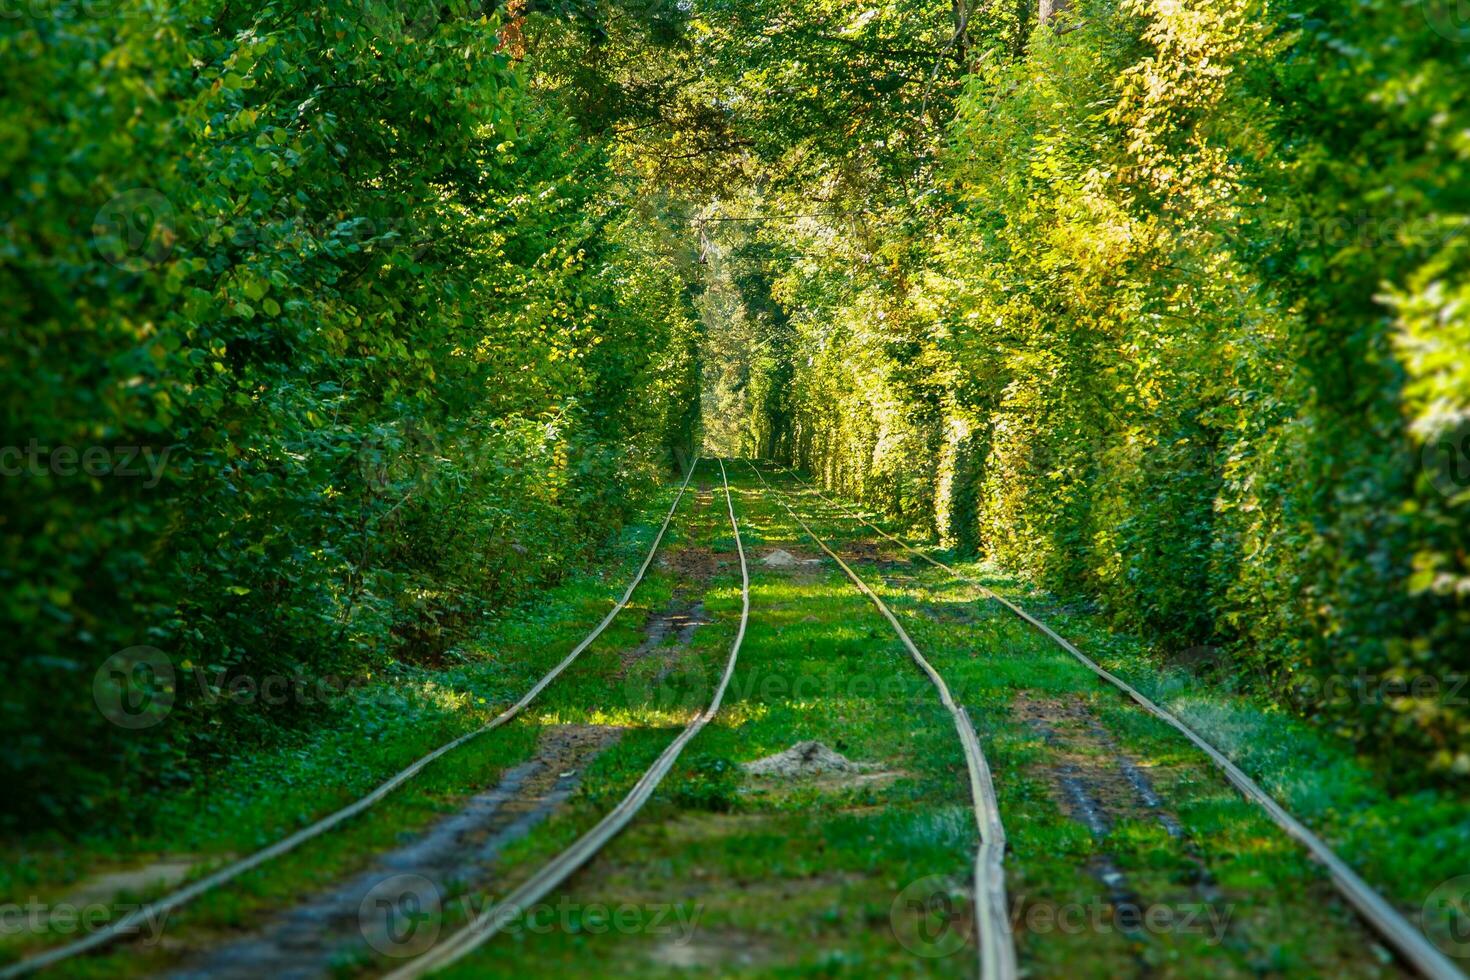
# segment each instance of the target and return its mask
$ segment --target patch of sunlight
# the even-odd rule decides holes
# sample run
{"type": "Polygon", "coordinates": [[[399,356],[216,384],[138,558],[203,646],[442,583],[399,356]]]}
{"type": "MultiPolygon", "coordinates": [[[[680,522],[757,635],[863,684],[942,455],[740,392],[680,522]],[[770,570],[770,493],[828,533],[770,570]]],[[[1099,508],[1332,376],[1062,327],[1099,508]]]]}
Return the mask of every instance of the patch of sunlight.
{"type": "Polygon", "coordinates": [[[683,728],[688,725],[702,707],[692,710],[684,707],[662,708],[640,705],[641,706],[600,708],[587,713],[588,724],[635,729],[683,728]]]}
{"type": "Polygon", "coordinates": [[[385,693],[405,700],[413,707],[427,708],[449,713],[456,713],[468,710],[478,710],[488,705],[486,699],[470,691],[450,687],[432,678],[424,678],[416,680],[400,680],[385,689],[375,687],[364,690],[360,695],[362,700],[373,703],[381,702],[385,693]]]}
{"type": "Polygon", "coordinates": [[[720,719],[723,723],[733,728],[748,724],[759,723],[769,718],[771,713],[770,706],[764,702],[748,700],[740,700],[725,704],[722,708],[720,719]]]}

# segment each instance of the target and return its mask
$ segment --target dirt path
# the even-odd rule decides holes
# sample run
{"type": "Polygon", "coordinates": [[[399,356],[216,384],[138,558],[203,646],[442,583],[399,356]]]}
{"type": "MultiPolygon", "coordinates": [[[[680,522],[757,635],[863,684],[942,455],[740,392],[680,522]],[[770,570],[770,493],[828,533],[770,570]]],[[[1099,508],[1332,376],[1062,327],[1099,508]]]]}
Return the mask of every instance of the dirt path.
{"type": "MultiPolygon", "coordinates": [[[[466,975],[636,977],[675,970],[809,974],[972,976],[976,955],[971,862],[977,846],[962,757],[948,713],[866,599],[809,543],[751,478],[736,483],[736,508],[753,535],[750,633],[719,718],[699,735],[643,815],[557,889],[579,914],[517,942],[498,940],[465,961],[466,975]],[[599,908],[634,925],[594,932],[599,908]]],[[[991,763],[1009,836],[1010,919],[1025,975],[1106,978],[1322,976],[1381,979],[1406,975],[1298,849],[1168,731],[1136,715],[1072,662],[981,602],[963,581],[914,564],[807,500],[796,504],[834,548],[888,603],[967,710],[991,763]]],[[[534,749],[532,726],[510,767],[431,826],[272,917],[183,963],[172,954],[173,976],[305,978],[359,973],[401,963],[426,940],[442,940],[541,859],[506,847],[547,821],[586,826],[597,807],[567,802],[600,752],[598,797],[635,776],[668,730],[707,703],[712,639],[730,623],[732,567],[708,488],[694,486],[677,535],[657,557],[655,588],[583,672],[546,700],[549,725],[534,749]],[[424,935],[414,924],[442,909],[444,922],[424,935]]]]}
{"type": "Polygon", "coordinates": [[[566,800],[577,787],[588,764],[620,736],[620,728],[563,724],[546,730],[533,759],[507,770],[498,784],[472,797],[455,813],[430,827],[407,844],[380,857],[372,866],[278,916],[253,935],[218,947],[173,974],[177,978],[222,978],[290,980],[329,975],[364,957],[364,942],[391,955],[404,940],[415,941],[415,922],[401,921],[448,903],[452,896],[493,883],[496,859],[506,846],[527,834],[566,800]]]}
{"type": "MultiPolygon", "coordinates": [[[[271,977],[275,980],[299,980],[361,971],[380,954],[396,962],[423,951],[481,910],[472,903],[500,890],[497,861],[506,848],[555,815],[581,784],[587,765],[618,741],[624,729],[608,725],[562,724],[546,728],[531,759],[505,771],[497,784],[471,796],[452,813],[366,867],[276,915],[251,934],[212,947],[170,974],[179,979],[271,977]]],[[[704,592],[723,560],[703,543],[715,515],[713,490],[701,485],[681,525],[678,542],[668,545],[658,558],[659,569],[673,579],[672,597],[662,606],[645,614],[639,643],[610,656],[611,680],[622,679],[633,669],[655,670],[652,686],[683,664],[698,629],[713,622],[703,606],[704,592]]],[[[646,693],[632,684],[624,688],[640,696],[646,693]]]]}
{"type": "MultiPolygon", "coordinates": [[[[1104,886],[1111,922],[1135,949],[1134,973],[1144,978],[1155,974],[1141,950],[1147,941],[1140,918],[1153,897],[1140,894],[1107,846],[1107,839],[1121,819],[1154,820],[1174,839],[1183,835],[1182,827],[1165,805],[1150,779],[1102,726],[1081,697],[1040,698],[1022,690],[1014,700],[1015,715],[1053,749],[1056,760],[1050,771],[1055,802],[1069,817],[1086,827],[1098,847],[1088,863],[1088,872],[1104,886]]],[[[1220,896],[1204,866],[1196,884],[1201,901],[1218,901],[1220,896]]]]}
{"type": "MultiPolygon", "coordinates": [[[[1095,681],[1079,673],[1075,688],[1062,694],[1027,644],[1001,638],[1008,634],[969,604],[934,607],[937,572],[927,587],[917,567],[886,552],[882,540],[829,513],[827,530],[839,527],[837,552],[900,599],[909,590],[907,615],[926,623],[927,644],[941,648],[956,640],[970,651],[944,668],[962,675],[982,663],[998,664],[1021,655],[1007,671],[1031,676],[1030,685],[1006,692],[1010,721],[1045,745],[1043,755],[1020,771],[998,773],[1002,811],[1040,817],[1035,805],[1016,793],[1018,783],[1043,784],[1058,817],[1046,817],[1047,837],[1069,838],[1061,824],[1068,821],[1086,829],[1087,845],[1070,844],[1076,868],[1097,883],[1098,897],[1084,901],[1092,941],[1058,957],[1056,927],[1046,919],[1028,946],[1047,958],[1031,960],[1031,970],[1046,975],[1048,962],[1066,961],[1080,975],[1180,976],[1180,964],[1191,963],[1189,975],[1276,975],[1413,976],[1327,884],[1318,868],[1237,795],[1214,770],[1200,768],[1169,734],[1143,740],[1118,716],[1107,722],[1094,708],[1095,681]],[[1125,742],[1157,752],[1166,745],[1171,764],[1145,763],[1125,742]],[[1250,851],[1277,851],[1279,865],[1266,872],[1250,851]],[[1207,798],[1210,805],[1241,813],[1234,822],[1199,806],[1207,798]],[[1162,841],[1144,829],[1151,824],[1163,831],[1162,841]]],[[[1027,857],[1025,838],[1013,844],[1018,891],[1057,892],[1054,880],[1062,867],[1043,869],[1027,857]]],[[[1076,900],[1041,902],[1049,914],[1075,911],[1076,900]]],[[[1017,908],[1014,925],[1019,935],[1027,931],[1027,909],[1017,908]]],[[[1007,727],[991,707],[992,732],[1007,727]]],[[[988,709],[976,703],[971,716],[985,720],[988,709]]]]}

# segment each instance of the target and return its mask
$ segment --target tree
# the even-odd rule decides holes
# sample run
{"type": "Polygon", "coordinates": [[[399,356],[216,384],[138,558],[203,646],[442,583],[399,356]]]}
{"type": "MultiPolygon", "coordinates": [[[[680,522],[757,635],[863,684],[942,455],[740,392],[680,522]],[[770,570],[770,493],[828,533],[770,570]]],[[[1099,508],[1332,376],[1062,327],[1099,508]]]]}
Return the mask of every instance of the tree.
{"type": "Polygon", "coordinates": [[[1070,0],[1039,0],[1038,13],[1038,25],[1045,25],[1055,16],[1068,10],[1071,5],[1070,0]]]}

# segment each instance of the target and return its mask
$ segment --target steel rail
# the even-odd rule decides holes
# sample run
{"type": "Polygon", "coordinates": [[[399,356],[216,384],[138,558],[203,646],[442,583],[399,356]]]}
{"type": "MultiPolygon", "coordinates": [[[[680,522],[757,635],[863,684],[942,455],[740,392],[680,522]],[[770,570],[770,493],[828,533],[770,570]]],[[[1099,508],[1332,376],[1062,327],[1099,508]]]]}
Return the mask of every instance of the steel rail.
{"type": "Polygon", "coordinates": [[[700,460],[696,456],[643,561],[623,595],[602,620],[563,660],[541,678],[523,697],[486,724],[441,745],[404,768],[359,799],[283,839],[137,909],[88,936],[22,960],[0,970],[0,980],[26,975],[108,944],[158,916],[168,914],[201,895],[300,846],[370,808],[436,760],[464,744],[499,727],[514,718],[586,650],[600,636],[629,601],[650,566],[700,460]]]}
{"type": "Polygon", "coordinates": [[[982,980],[1014,980],[1018,975],[1017,959],[1007,906],[1003,862],[1007,844],[991,773],[966,709],[956,704],[944,679],[919,650],[888,606],[811,528],[786,501],[784,494],[769,485],[754,463],[749,464],[767,490],[772,490],[790,515],[876,607],[894,629],[912,659],[931,681],[954,721],[965,756],[980,843],[976,855],[973,874],[979,964],[982,980]]]}
{"type": "Polygon", "coordinates": [[[685,746],[717,715],[736,666],[739,650],[745,635],[750,606],[748,569],[723,461],[719,461],[729,515],[740,560],[742,609],[736,635],[722,676],[709,705],[685,727],[678,737],[665,749],[624,798],[599,823],[498,902],[482,911],[474,920],[439,945],[387,975],[387,980],[409,980],[451,965],[478,948],[565,881],[633,820],[677,761],[685,746]]]}
{"type": "Polygon", "coordinates": [[[1095,674],[1114,685],[1152,715],[1179,731],[1221,769],[1228,779],[1243,796],[1259,805],[1281,829],[1304,846],[1315,860],[1325,867],[1335,887],[1378,934],[1391,944],[1421,975],[1432,980],[1465,980],[1466,975],[1382,895],[1368,884],[1321,839],[1291,814],[1226,755],[1173,714],[1082,653],[1077,647],[1013,602],[979,582],[883,530],[875,524],[828,497],[821,489],[789,470],[792,476],[834,507],[915,556],[973,586],[1053,641],[1095,674]]]}

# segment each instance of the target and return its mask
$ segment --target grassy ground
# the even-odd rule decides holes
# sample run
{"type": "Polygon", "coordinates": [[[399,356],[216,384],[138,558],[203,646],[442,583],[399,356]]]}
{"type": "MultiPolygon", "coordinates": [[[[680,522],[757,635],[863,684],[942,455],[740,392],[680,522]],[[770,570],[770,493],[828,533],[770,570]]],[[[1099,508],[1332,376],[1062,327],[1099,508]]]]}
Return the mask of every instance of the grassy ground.
{"type": "MultiPolygon", "coordinates": [[[[960,573],[1024,604],[1110,669],[1180,716],[1222,748],[1416,922],[1445,880],[1470,867],[1470,805],[1432,791],[1392,798],[1372,773],[1356,762],[1351,746],[1327,738],[1273,706],[1224,690],[1180,668],[1164,669],[1137,638],[1112,633],[1090,617],[1060,608],[989,566],[958,564],[960,573]]],[[[1370,970],[1373,963],[1391,965],[1389,955],[1374,942],[1364,949],[1343,948],[1344,963],[1319,958],[1334,922],[1353,926],[1353,920],[1300,851],[1227,787],[1202,757],[1187,748],[1179,736],[1132,705],[1039,635],[937,569],[919,564],[912,579],[884,592],[896,607],[917,613],[945,599],[998,623],[992,642],[997,649],[1021,656],[1024,665],[1015,685],[1028,688],[1040,680],[1036,665],[1053,660],[1066,690],[1086,691],[1103,723],[1135,757],[1160,761],[1159,789],[1173,803],[1220,885],[1251,885],[1252,877],[1267,876],[1268,888],[1248,888],[1235,902],[1245,942],[1228,941],[1247,955],[1237,958],[1242,968],[1308,975],[1370,970]],[[1302,908],[1303,900],[1331,911],[1326,921],[1302,908]],[[1354,955],[1367,962],[1346,963],[1354,955]]],[[[806,505],[840,535],[868,536],[871,531],[819,500],[809,497],[806,505]]],[[[923,616],[912,631],[927,648],[946,649],[945,626],[925,622],[923,616]]],[[[1431,935],[1446,938],[1444,919],[1423,922],[1431,935]]],[[[959,684],[968,683],[961,666],[959,684]]]]}
{"type": "MultiPolygon", "coordinates": [[[[750,627],[722,714],[693,742],[645,812],[562,889],[449,972],[453,976],[678,976],[971,976],[976,969],[967,886],[976,840],[961,751],[950,718],[885,621],[739,462],[728,468],[752,573],[750,627]],[[745,775],[739,765],[817,739],[866,768],[802,780],[745,775]]],[[[1403,971],[1342,904],[1316,867],[1183,740],[967,584],[906,556],[792,481],[768,475],[809,522],[889,604],[971,714],[992,767],[1011,847],[1007,860],[1011,911],[1023,967],[1035,976],[1397,976],[1403,971]]],[[[739,573],[716,469],[707,462],[695,476],[661,556],[626,613],[522,718],[452,754],[363,818],[175,914],[163,940],[68,964],[58,975],[139,975],[187,963],[200,949],[258,928],[277,909],[368,864],[535,754],[540,733],[554,725],[618,725],[622,737],[592,762],[575,794],[550,820],[502,853],[493,887],[467,889],[446,913],[451,924],[500,895],[601,818],[711,694],[739,619],[739,573]],[[646,642],[655,613],[701,600],[706,619],[687,646],[646,642]]],[[[157,834],[145,839],[99,834],[83,842],[28,841],[7,864],[6,893],[55,900],[98,865],[131,866],[154,855],[243,853],[334,807],[521,692],[599,619],[650,537],[656,518],[627,538],[615,562],[546,596],[544,605],[496,624],[457,671],[416,680],[406,709],[369,703],[294,752],[236,763],[207,787],[162,802],[157,834]]],[[[1346,749],[1261,706],[1154,667],[1142,645],[1057,609],[982,565],[962,570],[1023,601],[1087,651],[1202,729],[1409,912],[1454,868],[1470,868],[1470,822],[1463,804],[1435,797],[1391,801],[1346,749]]],[[[8,955],[68,937],[34,931],[7,938],[8,955]]],[[[339,964],[345,976],[372,964],[365,955],[339,964]]]]}
{"type": "MultiPolygon", "coordinates": [[[[722,713],[693,745],[656,800],[631,828],[570,883],[565,896],[571,916],[550,916],[556,927],[541,935],[524,930],[488,946],[451,975],[584,975],[591,961],[604,976],[676,975],[693,968],[783,976],[851,972],[879,975],[967,974],[973,958],[920,958],[896,940],[889,921],[895,898],[908,884],[934,878],[959,908],[975,834],[963,779],[963,760],[952,724],[925,680],[913,668],[889,627],[832,565],[780,567],[752,564],[752,615],[747,640],[722,713]],[[879,766],[865,778],[771,783],[742,777],[735,766],[810,739],[820,740],[851,758],[879,766]],[[637,909],[636,928],[588,929],[581,916],[623,906],[637,909]],[[693,933],[651,926],[660,909],[681,909],[699,918],[693,933]]],[[[816,552],[794,524],[757,492],[749,473],[733,472],[745,546],[753,558],[780,549],[804,558],[816,552]]],[[[959,915],[950,927],[969,928],[959,915]]]]}
{"type": "MultiPolygon", "coordinates": [[[[676,488],[610,549],[606,561],[545,594],[535,607],[510,611],[466,648],[461,666],[355,692],[310,739],[268,755],[233,760],[206,784],[186,793],[161,797],[152,832],[145,836],[100,827],[84,839],[67,840],[44,833],[7,844],[0,879],[6,904],[62,907],[82,904],[74,898],[94,874],[182,856],[200,859],[190,878],[199,876],[229,856],[247,854],[344,805],[427,751],[483,724],[532,685],[599,621],[641,561],[676,488]]],[[[454,751],[363,816],[170,915],[163,943],[133,943],[114,954],[70,962],[58,974],[109,976],[151,972],[182,959],[195,948],[258,923],[269,910],[350,873],[409,833],[454,811],[467,795],[494,783],[503,771],[531,756],[540,727],[567,713],[566,704],[597,703],[606,685],[608,651],[637,644],[644,618],[672,591],[675,577],[655,566],[625,611],[582,658],[518,719],[454,751]]],[[[75,938],[80,933],[63,922],[3,931],[0,955],[8,959],[75,938]]],[[[111,916],[123,915],[132,903],[157,897],[163,888],[124,891],[101,902],[111,916]]],[[[696,502],[693,482],[662,547],[676,546],[685,532],[680,525],[696,502]]]]}
{"type": "MultiPolygon", "coordinates": [[[[511,936],[466,963],[458,975],[578,974],[592,961],[605,975],[675,975],[690,967],[749,975],[969,975],[975,969],[965,885],[975,842],[957,739],[935,696],[871,605],[826,561],[793,569],[764,567],[758,560],[778,548],[806,558],[820,552],[742,469],[739,502],[753,559],[752,629],[726,710],[671,777],[662,801],[570,883],[565,900],[571,909],[682,908],[698,911],[695,932],[605,928],[563,916],[549,932],[511,936]],[[818,739],[892,777],[871,781],[833,780],[771,786],[751,777],[727,777],[737,766],[805,739],[818,739]],[[930,900],[930,932],[915,928],[913,898],[930,900]]],[[[974,716],[994,771],[1011,843],[1009,887],[1022,964],[1038,976],[1393,976],[1399,967],[1342,903],[1314,865],[1170,729],[1123,701],[1068,656],[943,573],[914,565],[785,480],[799,510],[889,603],[974,716]],[[1064,789],[1064,772],[1104,811],[1102,832],[1090,830],[1064,789]],[[1121,772],[1124,764],[1145,775],[1159,796],[1158,806],[1143,806],[1121,772]],[[1139,921],[1117,912],[1132,903],[1139,921]]]]}

